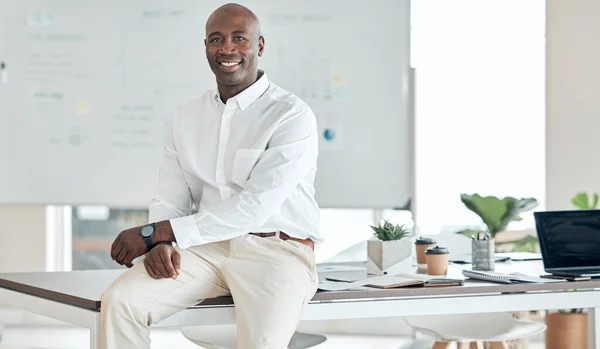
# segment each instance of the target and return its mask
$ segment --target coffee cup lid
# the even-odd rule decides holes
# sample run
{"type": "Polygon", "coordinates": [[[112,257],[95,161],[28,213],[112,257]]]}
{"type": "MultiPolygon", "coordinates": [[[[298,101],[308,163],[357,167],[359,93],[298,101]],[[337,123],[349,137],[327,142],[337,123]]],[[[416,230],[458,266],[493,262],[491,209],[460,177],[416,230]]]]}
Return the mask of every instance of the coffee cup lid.
{"type": "Polygon", "coordinates": [[[438,246],[435,246],[435,247],[427,249],[426,252],[426,254],[437,254],[435,255],[444,254],[448,254],[449,252],[447,248],[438,246]]]}
{"type": "Polygon", "coordinates": [[[436,242],[434,239],[428,238],[418,238],[415,242],[415,244],[420,245],[425,245],[436,244],[436,242]]]}

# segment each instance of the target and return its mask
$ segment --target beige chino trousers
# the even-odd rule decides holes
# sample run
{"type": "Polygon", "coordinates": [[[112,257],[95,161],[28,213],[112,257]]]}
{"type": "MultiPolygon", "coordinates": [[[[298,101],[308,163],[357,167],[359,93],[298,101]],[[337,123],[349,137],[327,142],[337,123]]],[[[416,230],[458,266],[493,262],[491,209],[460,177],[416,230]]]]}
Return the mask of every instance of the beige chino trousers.
{"type": "Polygon", "coordinates": [[[181,255],[180,275],[176,279],[168,278],[157,280],[148,275],[142,263],[138,263],[119,277],[102,295],[101,314],[101,348],[106,349],[150,348],[150,333],[149,326],[177,312],[199,303],[204,299],[231,294],[235,303],[238,349],[285,349],[298,325],[302,309],[316,292],[318,282],[314,254],[311,248],[293,240],[284,241],[276,237],[260,237],[252,235],[244,235],[235,239],[202,245],[178,250],[181,255]]]}

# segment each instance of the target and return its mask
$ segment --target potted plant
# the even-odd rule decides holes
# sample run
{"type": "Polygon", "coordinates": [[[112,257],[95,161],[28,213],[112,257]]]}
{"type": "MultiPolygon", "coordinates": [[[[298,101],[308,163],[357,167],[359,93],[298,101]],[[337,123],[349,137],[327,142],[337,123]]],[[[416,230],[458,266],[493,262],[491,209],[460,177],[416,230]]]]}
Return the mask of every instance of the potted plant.
{"type": "MultiPolygon", "coordinates": [[[[461,194],[461,200],[467,208],[479,216],[486,227],[490,238],[495,239],[498,234],[505,231],[510,222],[523,220],[519,215],[534,208],[539,204],[535,198],[517,198],[511,197],[499,198],[495,196],[489,196],[483,197],[478,194],[469,195],[467,194],[461,194]]],[[[538,242],[536,237],[530,236],[526,236],[516,241],[501,242],[496,241],[495,245],[497,250],[499,246],[510,244],[514,244],[514,250],[525,251],[531,251],[533,245],[533,250],[538,242]]],[[[528,338],[514,340],[508,343],[510,349],[518,349],[527,348],[528,344],[528,338]]],[[[483,236],[484,232],[475,230],[465,230],[458,233],[470,236],[483,236]]],[[[511,315],[517,318],[528,318],[528,312],[511,312],[511,315]]]]}
{"type": "Polygon", "coordinates": [[[374,232],[374,238],[367,241],[367,251],[368,255],[367,262],[367,270],[368,274],[379,275],[404,273],[412,271],[412,241],[406,238],[412,234],[402,225],[395,225],[386,220],[376,226],[370,226],[374,232]]]}
{"type": "MultiPolygon", "coordinates": [[[[570,309],[547,312],[545,319],[547,327],[545,335],[546,344],[546,348],[550,349],[567,348],[573,349],[588,348],[588,316],[583,309],[574,308],[576,309],[570,309]]],[[[599,202],[599,194],[594,192],[591,198],[586,192],[579,192],[572,198],[571,202],[576,208],[587,210],[596,209],[599,202]]]]}
{"type": "Polygon", "coordinates": [[[561,310],[553,312],[547,312],[545,319],[547,327],[545,334],[546,349],[562,349],[566,348],[573,349],[588,349],[588,314],[583,312],[583,309],[571,309],[569,310],[561,310]]]}
{"type": "MultiPolygon", "coordinates": [[[[467,208],[479,216],[486,227],[491,239],[495,238],[498,233],[505,231],[510,222],[522,220],[520,214],[528,211],[538,206],[539,204],[535,198],[520,198],[506,197],[501,199],[494,196],[489,196],[483,197],[478,194],[461,194],[461,200],[467,208]]],[[[537,239],[531,236],[527,236],[520,240],[509,242],[519,246],[527,247],[530,245],[537,243],[537,239]]],[[[458,232],[467,236],[476,235],[481,235],[485,232],[474,230],[466,230],[458,232]]],[[[496,242],[496,246],[501,245],[500,243],[496,242]]]]}
{"type": "Polygon", "coordinates": [[[579,192],[572,198],[571,203],[576,207],[580,209],[586,210],[587,209],[596,209],[599,202],[599,194],[597,193],[593,193],[592,199],[590,202],[590,198],[587,192],[579,192]]]}

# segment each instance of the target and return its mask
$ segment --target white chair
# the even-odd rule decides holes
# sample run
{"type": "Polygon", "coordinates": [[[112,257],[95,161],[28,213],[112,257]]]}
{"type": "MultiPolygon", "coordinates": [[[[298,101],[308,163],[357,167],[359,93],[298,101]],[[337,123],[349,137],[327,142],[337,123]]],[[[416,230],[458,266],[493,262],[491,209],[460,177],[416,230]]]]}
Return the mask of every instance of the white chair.
{"type": "MultiPolygon", "coordinates": [[[[200,346],[207,349],[235,349],[237,345],[236,325],[221,325],[219,326],[194,326],[184,327],[181,329],[182,333],[187,339],[200,346]]],[[[310,348],[326,341],[326,337],[321,335],[317,335],[295,332],[288,346],[289,349],[299,349],[310,348]]]]}
{"type": "MultiPolygon", "coordinates": [[[[529,337],[545,330],[546,325],[541,323],[534,323],[518,320],[513,317],[508,313],[492,313],[488,314],[477,314],[409,317],[404,318],[408,325],[419,332],[428,334],[434,337],[436,342],[433,348],[438,349],[447,349],[452,342],[457,342],[459,349],[480,348],[480,342],[489,342],[492,349],[506,349],[506,340],[511,340],[529,337]]],[[[436,240],[440,246],[447,247],[451,254],[462,255],[471,253],[471,244],[470,239],[463,235],[455,234],[427,235],[436,240]]]]}
{"type": "Polygon", "coordinates": [[[506,341],[530,337],[546,330],[546,325],[542,323],[525,321],[516,319],[507,313],[488,313],[484,314],[470,314],[435,316],[419,316],[405,317],[406,323],[416,331],[429,335],[435,338],[433,349],[448,349],[452,342],[458,342],[458,349],[483,349],[482,342],[489,342],[491,349],[508,349],[506,341]]]}

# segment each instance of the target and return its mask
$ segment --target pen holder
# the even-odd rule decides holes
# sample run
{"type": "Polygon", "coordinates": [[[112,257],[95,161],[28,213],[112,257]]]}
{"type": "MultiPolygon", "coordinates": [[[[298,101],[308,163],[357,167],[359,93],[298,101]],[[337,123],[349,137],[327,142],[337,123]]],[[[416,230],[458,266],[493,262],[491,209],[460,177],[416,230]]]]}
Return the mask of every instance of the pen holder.
{"type": "Polygon", "coordinates": [[[495,266],[495,239],[488,239],[486,240],[472,240],[472,269],[475,270],[489,271],[494,270],[495,266]]]}

